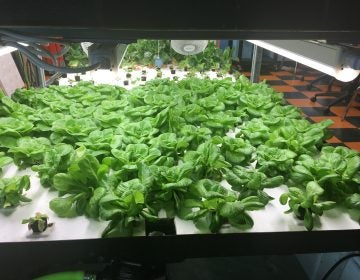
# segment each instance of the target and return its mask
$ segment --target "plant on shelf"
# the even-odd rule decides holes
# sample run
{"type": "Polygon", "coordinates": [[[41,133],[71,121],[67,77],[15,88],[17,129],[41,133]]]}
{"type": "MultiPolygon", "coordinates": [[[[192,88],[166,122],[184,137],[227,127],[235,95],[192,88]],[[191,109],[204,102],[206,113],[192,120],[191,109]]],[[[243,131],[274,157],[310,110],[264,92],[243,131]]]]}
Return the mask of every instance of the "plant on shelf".
{"type": "Polygon", "coordinates": [[[0,178],[0,209],[3,208],[16,207],[22,202],[30,202],[31,200],[22,193],[30,189],[30,180],[29,176],[25,175],[26,176],[18,176],[10,178],[0,178]]]}
{"type": "Polygon", "coordinates": [[[180,68],[193,69],[200,72],[208,71],[213,69],[219,72],[221,75],[229,72],[232,64],[231,48],[227,48],[223,50],[217,47],[215,43],[210,41],[204,51],[198,54],[189,56],[183,56],[182,60],[178,60],[180,68]]]}
{"type": "Polygon", "coordinates": [[[153,66],[155,62],[155,59],[159,56],[162,60],[164,64],[169,64],[181,57],[181,55],[177,54],[170,46],[170,40],[149,40],[141,39],[136,42],[129,45],[124,58],[123,64],[124,66],[137,64],[149,66],[153,66]]]}
{"type": "Polygon", "coordinates": [[[53,223],[49,223],[48,221],[49,217],[45,214],[44,214],[37,212],[34,217],[31,217],[27,219],[23,219],[22,222],[22,224],[28,224],[28,229],[33,231],[35,233],[41,233],[45,231],[48,228],[53,226],[53,223]]]}
{"type": "Polygon", "coordinates": [[[75,68],[80,67],[84,67],[88,65],[89,63],[88,57],[87,56],[83,50],[80,43],[71,43],[68,51],[64,56],[68,66],[71,67],[75,68]]]}
{"type": "Polygon", "coordinates": [[[12,158],[7,156],[6,157],[4,152],[0,152],[0,173],[2,170],[2,168],[6,166],[7,165],[8,165],[13,162],[12,158]]]}
{"type": "Polygon", "coordinates": [[[229,184],[231,185],[232,189],[239,192],[239,197],[245,198],[248,196],[255,196],[259,197],[260,202],[266,205],[269,201],[273,199],[263,190],[266,188],[274,188],[279,186],[283,184],[284,180],[283,176],[268,177],[263,173],[257,169],[253,168],[237,166],[231,170],[227,170],[225,177],[229,184]]]}
{"type": "Polygon", "coordinates": [[[305,154],[300,155],[293,168],[290,178],[290,184],[305,184],[310,181],[316,181],[324,190],[326,197],[339,203],[344,202],[347,198],[355,193],[359,193],[360,187],[360,157],[358,153],[345,147],[335,147],[327,146],[322,148],[319,157],[315,158],[305,154]]]}
{"type": "MultiPolygon", "coordinates": [[[[231,49],[227,48],[223,50],[217,47],[214,42],[210,41],[204,51],[198,54],[189,56],[185,56],[177,53],[171,48],[169,40],[139,40],[135,43],[130,44],[125,55],[123,64],[124,66],[137,64],[149,66],[154,66],[155,60],[159,57],[161,58],[164,64],[172,64],[177,65],[182,69],[199,71],[200,72],[208,71],[212,69],[220,71],[221,75],[229,72],[232,64],[231,49]]],[[[172,69],[170,70],[174,71],[176,70],[172,69]]],[[[175,72],[171,73],[175,75],[175,72]]]]}
{"type": "Polygon", "coordinates": [[[259,198],[256,196],[251,196],[241,199],[237,199],[237,193],[226,189],[217,182],[207,179],[202,179],[189,187],[188,198],[182,201],[179,216],[186,220],[193,220],[196,226],[200,229],[210,230],[213,233],[219,232],[224,224],[229,224],[235,227],[243,230],[252,228],[254,223],[252,219],[248,214],[247,211],[252,211],[264,208],[264,204],[260,202],[259,198]]]}
{"type": "MultiPolygon", "coordinates": [[[[218,79],[189,77],[175,81],[168,79],[155,79],[128,90],[118,86],[93,84],[88,82],[80,82],[73,86],[54,86],[38,89],[19,89],[10,97],[0,97],[0,168],[13,161],[20,167],[29,168],[38,173],[42,186],[56,192],[59,196],[49,201],[50,208],[58,217],[70,218],[83,215],[90,219],[108,222],[103,237],[126,236],[137,234],[138,229],[161,218],[163,212],[169,220],[177,217],[192,221],[200,229],[210,232],[221,232],[230,226],[242,230],[250,229],[257,221],[249,212],[271,207],[274,202],[269,189],[285,184],[290,187],[288,192],[282,196],[282,202],[289,205],[291,211],[305,220],[306,228],[311,229],[314,220],[336,204],[354,213],[359,209],[360,164],[359,153],[344,147],[329,147],[323,145],[329,136],[327,129],[331,120],[313,124],[301,117],[301,112],[296,107],[284,104],[283,95],[274,91],[266,83],[252,84],[244,75],[235,80],[230,78],[218,79]]],[[[0,179],[0,208],[15,207],[30,200],[25,197],[25,192],[30,186],[29,176],[0,179]]]]}
{"type": "Polygon", "coordinates": [[[289,193],[285,193],[281,195],[280,200],[281,204],[285,206],[288,202],[290,209],[284,213],[289,213],[293,212],[299,220],[304,220],[304,225],[307,230],[312,230],[314,226],[314,217],[322,215],[324,211],[329,210],[335,207],[336,202],[332,201],[324,201],[320,199],[324,192],[324,189],[320,187],[318,183],[314,181],[311,181],[307,183],[305,190],[300,188],[292,187],[289,188],[289,193]]]}

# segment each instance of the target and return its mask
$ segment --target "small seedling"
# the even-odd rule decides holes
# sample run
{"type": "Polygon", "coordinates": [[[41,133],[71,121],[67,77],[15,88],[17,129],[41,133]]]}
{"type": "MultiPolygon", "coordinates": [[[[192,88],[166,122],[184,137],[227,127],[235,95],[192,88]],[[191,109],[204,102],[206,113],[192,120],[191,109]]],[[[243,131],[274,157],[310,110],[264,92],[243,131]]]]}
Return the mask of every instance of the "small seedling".
{"type": "Polygon", "coordinates": [[[52,227],[53,225],[53,223],[48,223],[48,217],[46,214],[42,214],[38,212],[39,213],[36,213],[34,217],[31,217],[27,219],[23,219],[22,222],[22,224],[28,224],[28,229],[33,231],[35,233],[40,233],[45,231],[48,227],[52,227]]]}

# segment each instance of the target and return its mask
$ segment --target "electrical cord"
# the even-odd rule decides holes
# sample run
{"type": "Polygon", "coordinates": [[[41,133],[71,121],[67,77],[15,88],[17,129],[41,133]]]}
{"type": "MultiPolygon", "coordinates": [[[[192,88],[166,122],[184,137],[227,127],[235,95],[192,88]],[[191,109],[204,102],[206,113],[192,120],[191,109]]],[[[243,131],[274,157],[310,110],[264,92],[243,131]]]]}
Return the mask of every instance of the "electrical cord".
{"type": "Polygon", "coordinates": [[[60,44],[64,47],[63,48],[59,53],[53,54],[52,55],[49,51],[48,53],[56,58],[60,57],[67,53],[69,51],[70,47],[69,45],[60,40],[51,38],[52,39],[36,38],[38,37],[35,38],[13,32],[6,30],[0,29],[0,34],[5,34],[6,36],[1,38],[6,40],[10,40],[14,42],[23,42],[34,47],[34,46],[38,46],[42,50],[46,51],[45,49],[41,48],[41,46],[36,44],[42,43],[45,44],[52,42],[60,44]]]}
{"type": "Polygon", "coordinates": [[[69,74],[74,73],[80,73],[90,71],[96,69],[100,67],[101,63],[97,63],[86,67],[75,68],[63,67],[59,67],[57,63],[57,58],[62,56],[68,52],[71,47],[60,39],[32,37],[14,32],[8,30],[0,29],[0,42],[4,45],[13,47],[18,49],[22,53],[34,64],[38,67],[48,71],[50,71],[69,74]],[[53,54],[47,50],[46,50],[39,44],[47,44],[51,42],[60,44],[64,47],[60,52],[53,54]],[[39,58],[39,56],[49,58],[51,59],[54,65],[46,63],[39,58]]]}
{"type": "Polygon", "coordinates": [[[15,39],[18,41],[26,43],[30,42],[35,43],[39,43],[46,44],[50,42],[62,44],[63,46],[64,42],[62,40],[50,38],[47,38],[33,37],[17,33],[12,31],[1,29],[0,30],[0,34],[3,34],[7,36],[15,39]]]}
{"type": "Polygon", "coordinates": [[[63,49],[60,52],[53,54],[49,51],[45,49],[40,45],[33,43],[29,43],[27,44],[35,50],[32,51],[40,56],[48,58],[52,60],[53,64],[53,65],[58,66],[58,62],[57,59],[65,54],[69,51],[70,47],[69,45],[64,45],[63,49]]]}
{"type": "Polygon", "coordinates": [[[63,47],[61,51],[55,54],[52,54],[56,57],[54,58],[58,58],[66,54],[70,49],[70,45],[66,44],[63,44],[63,47]]]}
{"type": "Polygon", "coordinates": [[[351,253],[353,254],[349,254],[339,259],[325,274],[321,279],[322,280],[326,280],[337,267],[343,262],[348,259],[355,257],[360,257],[360,253],[351,253]]]}
{"type": "MultiPolygon", "coordinates": [[[[55,57],[52,53],[45,49],[40,45],[33,43],[29,42],[21,44],[25,47],[30,51],[33,53],[42,57],[50,58],[55,66],[56,64],[57,66],[57,61],[55,57]]],[[[6,36],[1,36],[0,39],[2,41],[6,43],[6,42],[10,42],[14,43],[19,44],[16,39],[6,36]]]]}
{"type": "Polygon", "coordinates": [[[33,48],[33,52],[38,54],[39,55],[43,57],[50,58],[52,60],[53,64],[57,66],[57,60],[55,56],[49,51],[36,44],[32,43],[28,43],[29,47],[31,47],[33,48]]]}
{"type": "Polygon", "coordinates": [[[10,46],[16,48],[21,52],[33,63],[37,66],[37,67],[42,68],[48,71],[52,71],[57,72],[69,74],[74,73],[80,73],[90,71],[96,69],[100,67],[100,63],[99,63],[85,67],[78,68],[60,67],[48,64],[39,59],[36,54],[32,53],[27,47],[21,45],[21,44],[9,41],[10,42],[5,42],[5,46],[10,46]]]}

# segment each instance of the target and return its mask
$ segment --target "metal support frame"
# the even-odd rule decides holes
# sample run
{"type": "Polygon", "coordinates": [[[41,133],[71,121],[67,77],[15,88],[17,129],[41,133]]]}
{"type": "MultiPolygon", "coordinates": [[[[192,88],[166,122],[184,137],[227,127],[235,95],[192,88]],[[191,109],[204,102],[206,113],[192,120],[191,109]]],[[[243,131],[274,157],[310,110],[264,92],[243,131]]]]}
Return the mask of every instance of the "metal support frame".
{"type": "Polygon", "coordinates": [[[45,74],[44,69],[37,67],[38,81],[38,86],[42,88],[46,86],[45,74]]]}
{"type": "Polygon", "coordinates": [[[53,74],[47,81],[46,79],[45,86],[49,86],[50,85],[56,80],[62,77],[63,74],[61,73],[57,73],[53,74]]]}
{"type": "Polygon", "coordinates": [[[107,238],[103,239],[68,240],[48,241],[37,241],[6,243],[0,243],[1,277],[16,275],[13,279],[32,279],[29,274],[35,275],[62,267],[70,267],[80,263],[97,263],[101,261],[121,260],[144,263],[162,263],[177,262],[187,258],[219,257],[284,254],[353,251],[360,250],[359,230],[328,230],[324,231],[313,231],[283,232],[216,234],[173,235],[157,236],[107,238]],[[21,270],[14,274],[14,267],[21,267],[21,270]],[[40,259],[33,256],[49,256],[39,260],[40,259]]]}
{"type": "Polygon", "coordinates": [[[237,59],[239,56],[239,40],[233,40],[232,47],[232,59],[237,59]]]}
{"type": "Polygon", "coordinates": [[[260,47],[256,45],[254,45],[253,52],[252,61],[251,72],[250,81],[253,83],[255,83],[259,82],[260,74],[262,59],[263,52],[263,48],[260,47]]]}

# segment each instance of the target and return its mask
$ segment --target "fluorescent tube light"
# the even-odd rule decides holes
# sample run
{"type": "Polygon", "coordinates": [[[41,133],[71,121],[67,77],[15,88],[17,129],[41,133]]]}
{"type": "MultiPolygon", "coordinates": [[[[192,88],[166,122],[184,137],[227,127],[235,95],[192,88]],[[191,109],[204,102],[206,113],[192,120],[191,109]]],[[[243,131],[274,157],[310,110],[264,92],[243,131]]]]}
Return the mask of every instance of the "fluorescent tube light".
{"type": "Polygon", "coordinates": [[[342,58],[341,47],[335,48],[328,46],[323,46],[319,44],[308,41],[294,40],[287,40],[283,41],[279,40],[271,40],[267,41],[255,40],[248,40],[249,42],[283,56],[285,57],[329,75],[342,82],[349,82],[356,78],[359,74],[360,70],[356,70],[342,65],[342,58]],[[315,57],[318,52],[319,56],[319,60],[315,57]]]}

